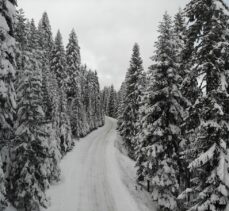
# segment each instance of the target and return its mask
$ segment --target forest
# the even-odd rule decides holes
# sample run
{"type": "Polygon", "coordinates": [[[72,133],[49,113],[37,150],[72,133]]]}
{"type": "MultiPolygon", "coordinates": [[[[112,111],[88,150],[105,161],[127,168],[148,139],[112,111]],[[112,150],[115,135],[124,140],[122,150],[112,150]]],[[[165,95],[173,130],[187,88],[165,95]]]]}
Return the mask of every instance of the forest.
{"type": "Polygon", "coordinates": [[[22,9],[16,10],[16,0],[0,0],[0,103],[0,192],[0,210],[4,209],[9,202],[19,209],[23,208],[27,211],[37,210],[39,206],[47,207],[47,198],[45,193],[49,186],[59,180],[60,176],[59,164],[62,157],[74,147],[74,140],[86,135],[91,131],[103,125],[104,121],[100,89],[97,72],[89,69],[81,63],[80,49],[76,33],[74,29],[70,32],[68,45],[64,47],[60,31],[58,31],[54,40],[48,15],[45,11],[37,27],[33,21],[26,18],[22,9]]]}
{"type": "Polygon", "coordinates": [[[60,161],[74,149],[77,141],[105,125],[105,115],[117,120],[117,135],[122,137],[121,143],[128,156],[134,163],[136,171],[135,180],[132,185],[136,187],[147,187],[152,200],[156,203],[158,211],[229,211],[229,8],[223,0],[190,0],[184,9],[179,9],[174,17],[165,12],[158,26],[158,35],[151,58],[151,66],[145,71],[138,42],[134,44],[128,70],[120,89],[116,91],[114,85],[101,88],[97,71],[89,68],[81,62],[80,46],[76,32],[73,28],[69,35],[68,44],[64,46],[60,30],[53,38],[52,29],[47,12],[44,12],[38,24],[26,18],[23,9],[18,9],[16,0],[0,0],[0,211],[4,210],[10,205],[21,211],[37,211],[50,206],[47,191],[51,186],[60,182],[61,174],[60,161]]]}
{"type": "Polygon", "coordinates": [[[152,63],[148,71],[144,72],[138,44],[134,45],[129,68],[119,94],[120,103],[117,114],[118,118],[118,129],[123,139],[123,143],[127,150],[130,157],[135,160],[137,171],[137,183],[144,184],[149,181],[152,187],[151,191],[153,200],[157,202],[160,211],[178,210],[201,211],[228,211],[229,188],[229,97],[229,8],[223,0],[190,0],[184,9],[180,9],[173,18],[166,11],[158,28],[158,38],[155,44],[155,51],[151,58],[152,63]]]}

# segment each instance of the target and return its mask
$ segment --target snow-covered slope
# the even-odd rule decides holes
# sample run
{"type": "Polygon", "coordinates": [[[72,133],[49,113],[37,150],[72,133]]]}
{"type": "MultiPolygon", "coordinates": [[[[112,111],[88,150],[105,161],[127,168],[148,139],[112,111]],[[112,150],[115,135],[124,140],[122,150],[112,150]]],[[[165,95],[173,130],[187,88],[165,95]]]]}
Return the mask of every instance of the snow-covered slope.
{"type": "Polygon", "coordinates": [[[105,126],[93,132],[85,138],[81,139],[76,145],[73,151],[66,156],[61,163],[61,167],[63,176],[62,180],[59,184],[52,186],[48,193],[51,198],[51,206],[45,211],[154,211],[151,206],[150,197],[145,195],[147,193],[139,193],[139,189],[135,191],[134,178],[135,176],[133,164],[128,158],[123,157],[118,150],[114,147],[114,143],[118,137],[118,136],[115,130],[116,126],[116,121],[110,118],[106,118],[106,122],[105,126]],[[142,197],[139,195],[143,194],[142,197]]]}

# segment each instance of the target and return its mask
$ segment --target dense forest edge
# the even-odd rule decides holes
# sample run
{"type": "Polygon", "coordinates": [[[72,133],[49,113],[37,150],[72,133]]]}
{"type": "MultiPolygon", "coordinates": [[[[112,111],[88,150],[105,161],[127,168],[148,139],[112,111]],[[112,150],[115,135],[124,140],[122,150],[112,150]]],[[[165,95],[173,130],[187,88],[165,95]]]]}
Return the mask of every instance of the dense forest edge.
{"type": "Polygon", "coordinates": [[[184,9],[180,9],[173,18],[166,11],[158,28],[158,37],[154,45],[155,50],[151,58],[152,64],[147,71],[144,71],[139,46],[135,44],[126,76],[118,95],[120,104],[117,111],[118,123],[118,130],[123,138],[123,144],[128,152],[129,157],[135,160],[137,171],[137,183],[142,186],[148,185],[148,189],[157,203],[159,211],[225,211],[229,210],[229,102],[229,8],[223,0],[190,0],[184,9]]]}
{"type": "Polygon", "coordinates": [[[73,28],[70,34],[68,44],[64,47],[60,31],[58,31],[54,40],[48,15],[45,11],[37,27],[34,21],[26,18],[22,9],[16,9],[17,2],[13,0],[0,0],[0,7],[0,156],[0,210],[4,210],[9,204],[20,210],[33,211],[49,205],[49,201],[46,195],[46,190],[53,184],[59,181],[61,173],[59,165],[60,161],[74,146],[75,140],[85,136],[93,130],[104,125],[104,114],[102,107],[101,95],[97,72],[91,70],[81,63],[80,49],[76,33],[73,28]]]}

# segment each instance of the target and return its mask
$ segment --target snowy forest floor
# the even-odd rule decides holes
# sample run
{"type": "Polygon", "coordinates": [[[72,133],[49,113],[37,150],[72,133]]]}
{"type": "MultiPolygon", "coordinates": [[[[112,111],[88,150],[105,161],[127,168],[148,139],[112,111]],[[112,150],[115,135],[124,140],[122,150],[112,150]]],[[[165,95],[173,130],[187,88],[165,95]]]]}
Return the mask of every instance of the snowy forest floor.
{"type": "Polygon", "coordinates": [[[51,187],[51,189],[47,192],[51,199],[51,206],[45,211],[128,211],[154,211],[152,200],[149,194],[144,191],[136,190],[135,183],[135,174],[134,162],[132,161],[118,150],[115,146],[115,142],[120,138],[116,131],[116,120],[107,117],[105,125],[84,138],[79,140],[76,144],[75,148],[61,161],[62,179],[60,183],[51,187]]]}

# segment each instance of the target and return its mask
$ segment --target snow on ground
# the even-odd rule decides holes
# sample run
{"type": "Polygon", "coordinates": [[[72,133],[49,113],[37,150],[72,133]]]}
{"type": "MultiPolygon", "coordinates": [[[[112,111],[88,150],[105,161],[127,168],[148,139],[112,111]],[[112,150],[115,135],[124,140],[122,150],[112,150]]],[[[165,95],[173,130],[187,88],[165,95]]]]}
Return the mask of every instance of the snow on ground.
{"type": "Polygon", "coordinates": [[[122,141],[121,137],[117,134],[116,133],[116,138],[115,145],[118,150],[116,150],[116,157],[118,161],[120,170],[120,174],[122,179],[122,181],[126,187],[127,187],[129,192],[138,204],[139,211],[156,211],[157,209],[155,204],[152,199],[151,195],[143,188],[136,184],[136,173],[135,162],[128,157],[127,158],[127,153],[123,147],[120,145],[122,145],[122,141]]]}
{"type": "MultiPolygon", "coordinates": [[[[106,123],[104,127],[100,128],[78,142],[72,152],[71,152],[61,161],[62,177],[60,184],[53,185],[47,193],[51,200],[51,205],[48,209],[44,209],[41,211],[156,211],[152,203],[152,200],[148,193],[136,189],[135,184],[135,174],[134,162],[121,153],[115,146],[115,142],[120,141],[120,138],[116,131],[116,120],[110,118],[106,118],[106,123]]],[[[14,211],[10,209],[6,211],[14,211]]]]}
{"type": "Polygon", "coordinates": [[[10,207],[7,208],[3,211],[16,211],[16,209],[10,206],[10,207]]]}

